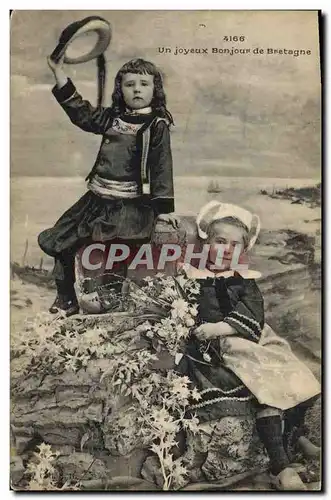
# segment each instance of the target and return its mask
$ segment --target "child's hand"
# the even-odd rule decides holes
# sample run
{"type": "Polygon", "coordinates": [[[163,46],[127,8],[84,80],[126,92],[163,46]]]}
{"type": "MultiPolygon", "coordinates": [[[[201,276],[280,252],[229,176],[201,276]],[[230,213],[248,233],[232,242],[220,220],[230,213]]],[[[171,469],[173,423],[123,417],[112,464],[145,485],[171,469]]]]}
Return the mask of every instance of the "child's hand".
{"type": "Polygon", "coordinates": [[[194,330],[194,334],[201,340],[207,340],[218,337],[217,336],[216,329],[216,323],[204,323],[198,327],[194,330]]]}
{"type": "Polygon", "coordinates": [[[224,322],[219,322],[217,323],[204,323],[194,330],[194,334],[201,340],[209,340],[215,338],[234,334],[235,330],[228,324],[224,322]]]}
{"type": "Polygon", "coordinates": [[[59,70],[63,70],[62,69],[64,62],[64,54],[61,59],[56,62],[49,56],[47,57],[47,61],[48,65],[53,72],[54,73],[55,73],[59,70]]]}
{"type": "Polygon", "coordinates": [[[47,60],[48,64],[54,75],[57,85],[58,88],[62,88],[67,82],[68,78],[63,69],[64,59],[64,55],[56,62],[54,62],[48,55],[47,60]]]}
{"type": "Polygon", "coordinates": [[[180,220],[179,216],[177,215],[173,212],[174,213],[164,214],[160,214],[157,219],[157,221],[163,221],[167,223],[172,225],[174,229],[178,229],[179,228],[180,220]]]}

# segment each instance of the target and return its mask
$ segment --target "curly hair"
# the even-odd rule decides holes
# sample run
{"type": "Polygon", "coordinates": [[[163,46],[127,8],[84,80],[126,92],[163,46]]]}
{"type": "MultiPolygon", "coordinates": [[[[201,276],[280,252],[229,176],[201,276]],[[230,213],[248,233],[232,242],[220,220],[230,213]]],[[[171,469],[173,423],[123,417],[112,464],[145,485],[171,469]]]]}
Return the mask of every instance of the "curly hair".
{"type": "Polygon", "coordinates": [[[122,66],[115,77],[114,88],[112,95],[112,104],[111,108],[115,115],[119,115],[125,111],[126,107],[121,88],[122,79],[124,74],[130,73],[139,74],[148,74],[154,76],[154,93],[151,106],[155,114],[160,117],[165,118],[172,124],[174,124],[173,117],[166,107],[166,99],[161,74],[154,64],[141,58],[133,59],[122,66]]]}

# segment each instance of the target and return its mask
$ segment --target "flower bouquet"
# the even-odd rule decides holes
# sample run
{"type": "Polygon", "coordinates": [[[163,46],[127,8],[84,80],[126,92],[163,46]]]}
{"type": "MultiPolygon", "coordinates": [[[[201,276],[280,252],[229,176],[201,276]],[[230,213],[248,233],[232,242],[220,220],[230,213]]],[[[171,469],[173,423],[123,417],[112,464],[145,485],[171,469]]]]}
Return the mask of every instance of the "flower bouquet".
{"type": "Polygon", "coordinates": [[[199,292],[199,284],[194,280],[186,278],[184,275],[172,276],[168,276],[161,274],[157,274],[154,278],[150,277],[144,278],[144,283],[141,287],[134,283],[130,283],[130,298],[134,301],[136,311],[149,318],[138,327],[139,333],[151,340],[153,345],[157,352],[165,349],[177,359],[180,355],[180,349],[183,343],[188,337],[192,329],[196,324],[198,311],[197,306],[197,299],[199,292]]]}

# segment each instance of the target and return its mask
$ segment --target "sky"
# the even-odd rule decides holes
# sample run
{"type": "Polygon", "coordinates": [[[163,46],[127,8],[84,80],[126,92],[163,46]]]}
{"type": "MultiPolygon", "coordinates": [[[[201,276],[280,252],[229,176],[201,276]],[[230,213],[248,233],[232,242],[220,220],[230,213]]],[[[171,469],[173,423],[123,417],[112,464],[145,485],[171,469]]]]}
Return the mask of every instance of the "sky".
{"type": "MultiPolygon", "coordinates": [[[[101,137],[81,131],[71,123],[52,95],[53,77],[47,65],[46,58],[53,50],[63,29],[72,22],[90,15],[99,15],[108,20],[112,27],[112,41],[106,53],[107,67],[106,105],[110,105],[114,78],[121,65],[137,56],[153,61],[162,70],[169,109],[174,116],[175,126],[172,130],[172,145],[175,175],[298,177],[320,178],[320,125],[320,74],[317,12],[311,11],[59,11],[36,11],[14,11],[11,22],[11,175],[85,176],[93,165],[101,137]],[[266,54],[268,48],[309,50],[312,54],[295,57],[291,55],[266,54]],[[220,50],[231,47],[250,49],[250,53],[232,55],[212,52],[212,47],[220,50]],[[188,49],[207,48],[207,54],[175,54],[176,47],[188,49]],[[225,41],[224,36],[244,35],[244,42],[225,41]],[[171,47],[171,53],[159,53],[162,47],[171,47]]],[[[96,65],[94,60],[84,64],[64,66],[83,97],[95,104],[97,92],[96,65]]],[[[77,42],[80,48],[88,47],[93,39],[86,37],[77,42]]]]}

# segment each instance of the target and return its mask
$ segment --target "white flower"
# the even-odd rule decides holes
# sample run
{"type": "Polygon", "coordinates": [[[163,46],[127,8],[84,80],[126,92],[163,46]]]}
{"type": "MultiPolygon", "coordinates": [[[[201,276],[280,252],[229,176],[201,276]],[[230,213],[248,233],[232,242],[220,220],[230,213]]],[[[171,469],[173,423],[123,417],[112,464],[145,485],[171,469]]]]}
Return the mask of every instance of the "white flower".
{"type": "Polygon", "coordinates": [[[153,419],[153,427],[157,429],[155,430],[158,432],[172,433],[175,433],[178,429],[177,425],[172,416],[164,409],[159,409],[161,410],[154,409],[151,414],[151,418],[153,419]]]}
{"type": "Polygon", "coordinates": [[[190,391],[186,383],[186,381],[179,377],[172,381],[172,385],[170,389],[171,393],[177,396],[180,396],[181,401],[185,400],[189,397],[190,393],[190,391]]]}
{"type": "Polygon", "coordinates": [[[192,316],[196,317],[198,313],[198,311],[197,306],[192,306],[189,308],[189,312],[192,316]]]}
{"type": "Polygon", "coordinates": [[[166,300],[173,299],[177,296],[175,289],[169,285],[167,286],[166,286],[160,295],[160,298],[162,298],[166,300]]]}
{"type": "Polygon", "coordinates": [[[194,417],[190,418],[192,419],[184,419],[183,422],[183,426],[188,429],[194,434],[199,431],[199,422],[198,418],[194,417]]]}
{"type": "Polygon", "coordinates": [[[183,288],[185,288],[185,286],[188,280],[182,275],[181,276],[177,276],[176,279],[179,285],[183,288]]]}
{"type": "Polygon", "coordinates": [[[187,327],[191,327],[194,326],[195,322],[193,318],[191,316],[187,315],[186,315],[184,319],[185,323],[187,327]]]}
{"type": "Polygon", "coordinates": [[[149,321],[147,321],[142,324],[137,326],[136,329],[136,330],[138,333],[142,333],[150,329],[152,325],[151,324],[149,321]]]}
{"type": "Polygon", "coordinates": [[[209,354],[205,352],[204,354],[203,352],[203,358],[206,362],[210,362],[211,360],[211,358],[209,354]]]}
{"type": "Polygon", "coordinates": [[[161,324],[162,324],[164,328],[168,329],[169,331],[173,331],[173,330],[175,327],[176,326],[174,322],[171,318],[166,318],[161,320],[161,324]]]}
{"type": "Polygon", "coordinates": [[[171,313],[172,317],[177,318],[184,318],[188,311],[188,304],[185,300],[181,299],[177,299],[173,301],[172,305],[172,309],[171,313]]]}
{"type": "Polygon", "coordinates": [[[195,400],[197,401],[201,399],[202,397],[198,390],[194,387],[191,392],[191,397],[195,400]]]}

